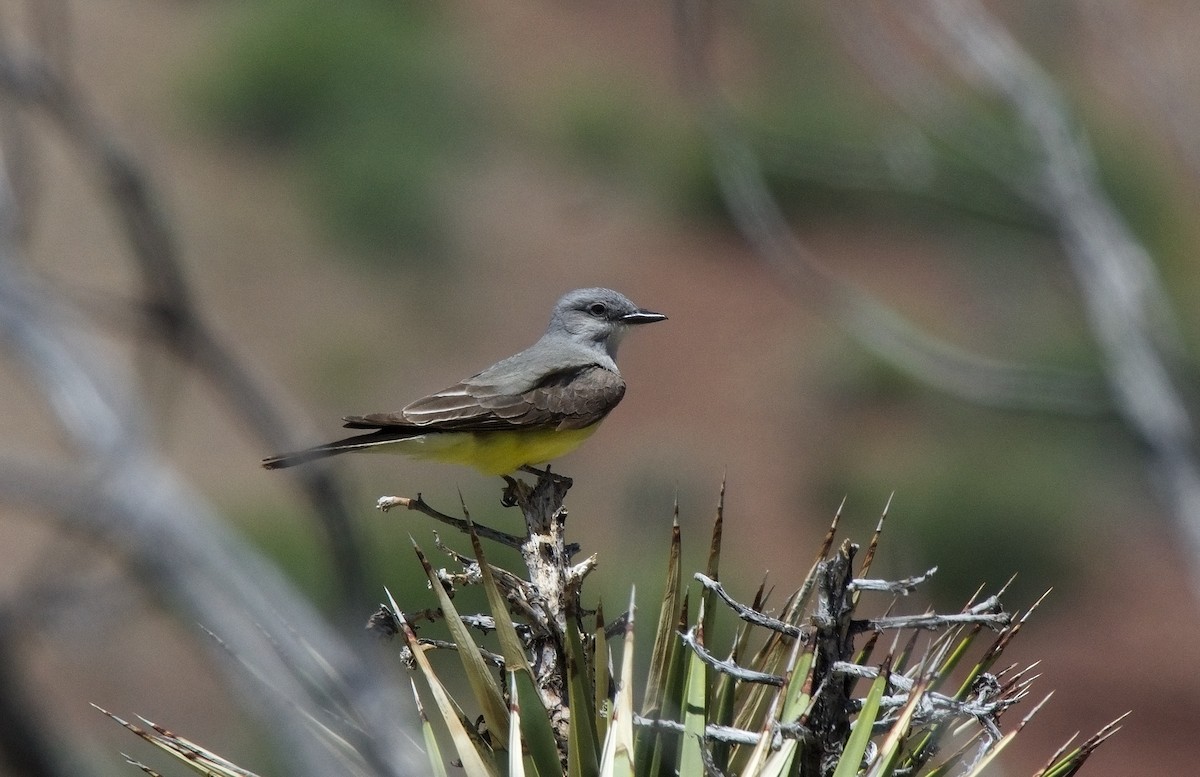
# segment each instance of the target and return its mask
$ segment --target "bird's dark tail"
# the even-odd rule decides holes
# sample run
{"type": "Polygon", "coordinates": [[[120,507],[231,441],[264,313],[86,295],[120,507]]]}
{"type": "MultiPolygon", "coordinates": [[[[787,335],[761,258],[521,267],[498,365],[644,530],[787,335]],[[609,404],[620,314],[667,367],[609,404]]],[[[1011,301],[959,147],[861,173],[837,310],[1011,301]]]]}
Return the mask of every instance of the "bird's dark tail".
{"type": "Polygon", "coordinates": [[[368,449],[417,436],[420,432],[409,427],[381,428],[369,433],[357,435],[303,450],[275,455],[262,460],[262,466],[270,470],[287,468],[351,451],[368,449]]]}
{"type": "Polygon", "coordinates": [[[262,467],[271,470],[287,468],[345,452],[354,448],[347,448],[327,446],[319,446],[314,448],[294,452],[290,452],[267,457],[262,460],[262,467]]]}

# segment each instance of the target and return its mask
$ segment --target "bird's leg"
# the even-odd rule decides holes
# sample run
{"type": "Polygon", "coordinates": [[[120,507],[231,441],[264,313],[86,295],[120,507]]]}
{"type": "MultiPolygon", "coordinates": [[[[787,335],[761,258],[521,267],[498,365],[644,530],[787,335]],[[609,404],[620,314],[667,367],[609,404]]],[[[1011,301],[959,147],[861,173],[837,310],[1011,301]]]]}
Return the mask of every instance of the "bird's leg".
{"type": "Polygon", "coordinates": [[[549,465],[544,471],[527,464],[519,467],[519,471],[534,475],[540,478],[542,476],[549,473],[549,465]]]}
{"type": "Polygon", "coordinates": [[[546,478],[565,485],[569,488],[573,484],[573,480],[566,476],[558,474],[552,472],[549,464],[543,471],[530,465],[522,465],[519,470],[536,476],[539,479],[546,478]]]}

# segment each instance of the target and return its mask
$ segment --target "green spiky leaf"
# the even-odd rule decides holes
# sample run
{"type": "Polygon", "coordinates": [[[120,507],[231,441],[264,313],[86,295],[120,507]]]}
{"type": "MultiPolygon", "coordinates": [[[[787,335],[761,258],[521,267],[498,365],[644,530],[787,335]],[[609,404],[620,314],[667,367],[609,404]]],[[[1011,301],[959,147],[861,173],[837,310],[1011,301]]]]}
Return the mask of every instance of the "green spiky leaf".
{"type": "MultiPolygon", "coordinates": [[[[707,666],[695,651],[688,650],[687,655],[687,673],[684,696],[683,715],[684,730],[679,761],[679,775],[700,775],[704,773],[703,754],[707,707],[707,666]]],[[[704,633],[702,624],[697,630],[696,639],[698,644],[703,644],[704,633]]],[[[704,621],[704,608],[702,603],[697,620],[701,625],[704,621]]]]}
{"type": "Polygon", "coordinates": [[[400,631],[432,694],[444,724],[449,732],[460,762],[467,777],[499,777],[495,767],[482,752],[475,733],[465,725],[462,713],[434,671],[417,639],[391,594],[385,589],[392,610],[400,627],[400,631]]]}
{"type": "Polygon", "coordinates": [[[856,777],[872,735],[872,729],[879,713],[880,703],[888,684],[890,659],[884,663],[873,682],[854,723],[833,777],[856,777]]]}
{"type": "Polygon", "coordinates": [[[508,730],[508,711],[498,687],[470,631],[462,621],[449,596],[424,553],[414,542],[414,550],[434,592],[453,640],[458,647],[456,653],[460,659],[463,670],[489,729],[498,737],[508,730]]]}

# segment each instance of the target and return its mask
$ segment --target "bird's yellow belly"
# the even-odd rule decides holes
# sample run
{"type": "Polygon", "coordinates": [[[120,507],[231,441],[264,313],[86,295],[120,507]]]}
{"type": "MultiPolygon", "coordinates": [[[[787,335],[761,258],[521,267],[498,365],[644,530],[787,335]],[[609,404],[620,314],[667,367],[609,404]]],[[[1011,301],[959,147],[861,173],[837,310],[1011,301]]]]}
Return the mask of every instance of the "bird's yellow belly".
{"type": "Polygon", "coordinates": [[[523,466],[544,464],[573,450],[591,435],[600,424],[576,430],[538,430],[479,432],[452,432],[434,433],[407,439],[394,446],[384,446],[417,458],[469,465],[487,474],[499,475],[512,472],[523,466]]]}

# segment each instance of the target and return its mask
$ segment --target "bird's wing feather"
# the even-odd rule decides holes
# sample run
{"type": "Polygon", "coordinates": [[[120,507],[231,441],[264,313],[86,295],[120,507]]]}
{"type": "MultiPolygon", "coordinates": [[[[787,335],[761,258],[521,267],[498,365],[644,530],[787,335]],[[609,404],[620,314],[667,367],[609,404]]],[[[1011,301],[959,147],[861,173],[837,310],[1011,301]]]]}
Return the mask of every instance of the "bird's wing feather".
{"type": "Polygon", "coordinates": [[[507,392],[473,378],[414,402],[398,412],[344,418],[346,427],[363,429],[406,428],[418,433],[425,431],[492,431],[510,429],[516,426],[527,428],[580,429],[598,422],[619,403],[626,389],[620,375],[599,365],[591,364],[550,373],[527,390],[517,393],[507,392]]]}

